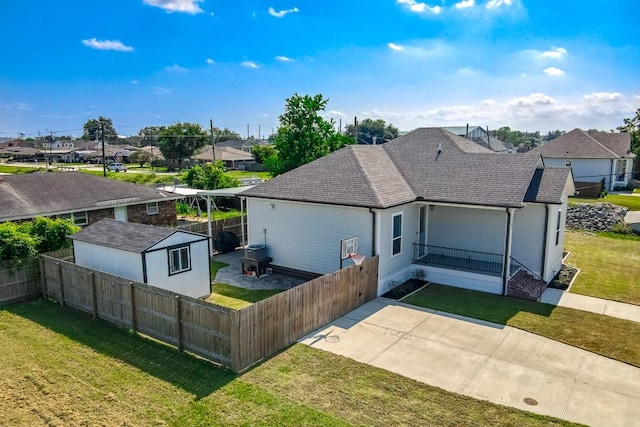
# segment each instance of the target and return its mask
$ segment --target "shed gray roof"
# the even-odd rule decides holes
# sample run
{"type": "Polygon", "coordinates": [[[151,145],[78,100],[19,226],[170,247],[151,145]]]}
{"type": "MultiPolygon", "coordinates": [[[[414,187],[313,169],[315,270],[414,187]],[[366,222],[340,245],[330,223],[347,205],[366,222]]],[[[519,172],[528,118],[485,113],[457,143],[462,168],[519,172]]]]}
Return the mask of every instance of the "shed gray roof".
{"type": "Polygon", "coordinates": [[[561,197],[566,184],[571,172],[571,168],[561,167],[546,167],[543,169],[537,169],[534,174],[529,187],[525,196],[525,202],[550,203],[558,204],[562,202],[561,197]]]}
{"type": "Polygon", "coordinates": [[[574,129],[541,146],[532,149],[529,153],[536,153],[548,158],[577,159],[605,159],[632,158],[636,157],[630,152],[630,136],[626,133],[606,133],[600,132],[592,133],[588,133],[580,129],[574,129]]]}
{"type": "Polygon", "coordinates": [[[153,201],[174,200],[183,197],[152,188],[144,186],[76,172],[64,172],[62,173],[36,173],[16,175],[7,175],[0,177],[0,221],[29,218],[37,216],[47,216],[77,211],[100,209],[110,207],[145,203],[153,201]]]}
{"type": "Polygon", "coordinates": [[[117,221],[113,219],[103,219],[95,223],[70,236],[72,240],[95,244],[114,248],[130,252],[141,253],[152,246],[170,236],[180,230],[149,225],[121,221],[117,221]]]}
{"type": "MultiPolygon", "coordinates": [[[[380,146],[349,146],[273,179],[244,192],[242,196],[377,208],[385,208],[417,200],[504,207],[521,207],[536,170],[543,167],[540,156],[536,155],[505,156],[496,154],[472,142],[439,128],[421,128],[380,146]]],[[[561,178],[550,175],[549,179],[554,181],[561,178]]],[[[562,190],[556,195],[555,200],[560,200],[562,190]]],[[[566,178],[561,184],[563,190],[566,178]]]]}

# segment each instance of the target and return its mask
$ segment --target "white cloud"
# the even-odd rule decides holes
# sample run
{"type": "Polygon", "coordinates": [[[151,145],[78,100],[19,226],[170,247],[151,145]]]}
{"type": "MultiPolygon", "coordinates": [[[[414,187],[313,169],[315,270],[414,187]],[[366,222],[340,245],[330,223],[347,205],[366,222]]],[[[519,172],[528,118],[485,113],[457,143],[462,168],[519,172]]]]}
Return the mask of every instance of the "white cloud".
{"type": "Polygon", "coordinates": [[[215,61],[213,59],[209,58],[208,58],[205,60],[206,64],[213,65],[211,64],[215,64],[215,61]]]}
{"type": "Polygon", "coordinates": [[[546,74],[553,77],[565,75],[565,71],[555,67],[549,67],[542,71],[546,74]]]}
{"type": "Polygon", "coordinates": [[[404,46],[390,42],[389,44],[388,42],[388,47],[393,50],[396,51],[400,51],[404,50],[404,46]]]}
{"type": "Polygon", "coordinates": [[[552,47],[550,50],[542,52],[539,56],[543,58],[548,58],[559,59],[563,57],[567,54],[567,50],[565,48],[561,47],[552,47]]]}
{"type": "Polygon", "coordinates": [[[277,18],[281,18],[285,16],[290,13],[296,13],[300,10],[296,7],[289,9],[277,11],[272,7],[268,8],[268,13],[272,16],[277,18]]]}
{"type": "Polygon", "coordinates": [[[334,116],[344,117],[346,116],[343,112],[335,110],[330,110],[329,113],[334,116]]]}
{"type": "Polygon", "coordinates": [[[261,67],[256,63],[252,61],[244,61],[240,64],[244,67],[255,69],[257,69],[261,67]]]}
{"type": "Polygon", "coordinates": [[[143,0],[144,4],[160,8],[164,10],[168,13],[179,12],[179,13],[196,14],[204,12],[197,4],[205,0],[143,0]]]}
{"type": "Polygon", "coordinates": [[[177,64],[173,64],[173,65],[165,67],[164,69],[165,71],[174,72],[186,72],[187,70],[187,69],[177,64]]]}
{"type": "Polygon", "coordinates": [[[153,86],[155,87],[152,87],[152,92],[157,95],[167,95],[172,93],[173,92],[173,88],[169,88],[157,86],[153,86]]]}
{"type": "Polygon", "coordinates": [[[100,50],[108,50],[126,52],[130,52],[134,50],[134,47],[124,45],[123,43],[118,40],[97,40],[95,37],[90,39],[85,39],[81,41],[85,46],[95,49],[100,50]]]}
{"type": "Polygon", "coordinates": [[[533,93],[529,95],[524,97],[518,97],[514,98],[507,102],[507,106],[516,107],[523,107],[545,105],[552,105],[557,104],[555,100],[547,95],[542,93],[533,93]]]}
{"type": "Polygon", "coordinates": [[[469,68],[465,67],[463,67],[456,70],[455,74],[456,76],[467,77],[473,77],[477,76],[477,73],[473,70],[469,68]]]}
{"type": "Polygon", "coordinates": [[[461,9],[470,8],[475,6],[475,0],[464,0],[455,4],[455,8],[457,9],[461,9]]]}
{"type": "Polygon", "coordinates": [[[282,62],[291,62],[294,60],[290,58],[285,56],[277,56],[276,55],[275,60],[282,62]]]}
{"type": "Polygon", "coordinates": [[[505,6],[510,6],[512,2],[512,0],[491,0],[486,4],[486,8],[491,9],[498,8],[504,5],[505,6]]]}
{"type": "Polygon", "coordinates": [[[137,80],[131,80],[130,84],[135,85],[139,84],[139,81],[137,80]]]}
{"type": "Polygon", "coordinates": [[[397,0],[399,4],[405,5],[408,9],[414,12],[419,13],[423,13],[427,11],[435,14],[439,14],[442,9],[440,6],[432,6],[434,7],[429,6],[425,3],[414,0],[397,0]]]}

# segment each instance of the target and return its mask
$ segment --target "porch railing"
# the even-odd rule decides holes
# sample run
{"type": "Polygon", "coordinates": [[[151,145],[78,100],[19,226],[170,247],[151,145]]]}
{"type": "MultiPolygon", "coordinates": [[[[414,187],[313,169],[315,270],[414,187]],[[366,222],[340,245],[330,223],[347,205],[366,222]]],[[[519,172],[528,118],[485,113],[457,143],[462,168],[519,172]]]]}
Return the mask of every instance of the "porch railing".
{"type": "Polygon", "coordinates": [[[510,272],[509,279],[514,276],[517,272],[522,270],[524,271],[536,280],[541,281],[543,280],[541,276],[534,272],[518,261],[512,257],[510,257],[510,272]]]}
{"type": "Polygon", "coordinates": [[[459,270],[483,273],[498,276],[502,275],[502,269],[504,258],[502,254],[498,254],[452,248],[414,243],[414,262],[429,265],[444,267],[459,270]]]}

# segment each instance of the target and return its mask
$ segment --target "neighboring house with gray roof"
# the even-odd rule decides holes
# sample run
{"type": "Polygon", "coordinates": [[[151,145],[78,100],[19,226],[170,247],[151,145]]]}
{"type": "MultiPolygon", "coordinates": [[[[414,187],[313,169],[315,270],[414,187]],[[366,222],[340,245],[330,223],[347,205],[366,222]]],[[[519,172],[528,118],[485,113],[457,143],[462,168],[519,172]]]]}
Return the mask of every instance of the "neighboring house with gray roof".
{"type": "Polygon", "coordinates": [[[177,225],[176,202],[181,196],[149,187],[76,172],[52,172],[0,176],[0,222],[29,220],[38,216],[73,218],[76,224],[83,226],[92,224],[104,218],[113,218],[119,220],[155,225],[172,226],[177,225]]]}
{"type": "Polygon", "coordinates": [[[501,141],[495,137],[491,137],[485,129],[479,126],[452,126],[446,127],[444,129],[454,134],[468,139],[486,148],[498,153],[514,153],[514,148],[512,144],[501,141]]]}
{"type": "Polygon", "coordinates": [[[205,297],[210,294],[210,270],[208,236],[176,229],[118,221],[111,219],[103,219],[72,235],[75,264],[117,275],[135,281],[141,282],[195,298],[205,297]]]}
{"type": "Polygon", "coordinates": [[[574,129],[528,152],[541,155],[546,165],[553,166],[571,166],[577,191],[588,191],[595,188],[593,195],[599,195],[601,190],[609,191],[626,186],[632,177],[634,155],[631,151],[631,145],[630,134],[623,133],[586,132],[580,129],[574,129]]]}
{"type": "Polygon", "coordinates": [[[546,167],[539,155],[499,155],[470,141],[439,128],[421,128],[380,146],[351,145],[241,193],[247,200],[249,244],[265,244],[274,267],[318,274],[330,273],[351,262],[345,258],[345,251],[380,257],[378,294],[385,293],[390,282],[405,280],[421,269],[429,281],[496,293],[507,293],[516,271],[528,269],[548,283],[561,268],[566,214],[567,196],[573,194],[573,182],[569,168],[546,167]]]}

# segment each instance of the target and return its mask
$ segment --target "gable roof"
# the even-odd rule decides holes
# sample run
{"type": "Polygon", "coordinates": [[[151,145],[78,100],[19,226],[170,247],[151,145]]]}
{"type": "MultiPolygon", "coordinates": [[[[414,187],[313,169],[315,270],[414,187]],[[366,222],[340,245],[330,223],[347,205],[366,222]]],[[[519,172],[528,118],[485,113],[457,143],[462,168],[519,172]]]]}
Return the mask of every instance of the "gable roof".
{"type": "Polygon", "coordinates": [[[541,146],[534,148],[529,152],[540,154],[544,158],[581,159],[605,159],[634,158],[635,156],[630,153],[630,136],[626,133],[606,133],[602,132],[588,133],[580,129],[575,129],[556,138],[541,146]]]}
{"type": "MultiPolygon", "coordinates": [[[[385,208],[413,201],[425,201],[507,207],[521,207],[535,171],[543,166],[540,157],[535,155],[509,156],[499,155],[472,142],[439,128],[421,128],[380,146],[352,145],[286,173],[244,192],[243,196],[341,205],[376,208],[385,208]]],[[[550,175],[552,181],[560,178],[550,175]]],[[[563,190],[566,179],[561,185],[563,190]]]]}
{"type": "MultiPolygon", "coordinates": [[[[224,146],[215,146],[215,156],[216,160],[229,161],[254,161],[254,156],[250,153],[232,147],[224,146]]],[[[212,150],[210,146],[205,149],[196,155],[192,156],[192,158],[203,160],[212,161],[212,150]]]]}
{"type": "MultiPolygon", "coordinates": [[[[566,167],[546,167],[543,169],[537,169],[534,174],[529,187],[525,195],[524,202],[548,203],[557,204],[561,203],[562,194],[567,182],[571,176],[571,169],[566,167]]],[[[573,184],[572,178],[570,183],[573,184]]]]}
{"type": "Polygon", "coordinates": [[[107,218],[99,221],[70,236],[71,240],[95,244],[118,249],[130,252],[141,253],[163,240],[177,232],[191,234],[196,234],[181,230],[136,223],[115,220],[107,218]]]}
{"type": "Polygon", "coordinates": [[[175,200],[182,197],[149,187],[76,172],[66,172],[52,173],[36,173],[16,175],[8,175],[0,177],[0,221],[6,221],[32,218],[36,216],[48,216],[77,211],[93,210],[111,207],[132,205],[156,201],[175,200]]]}

